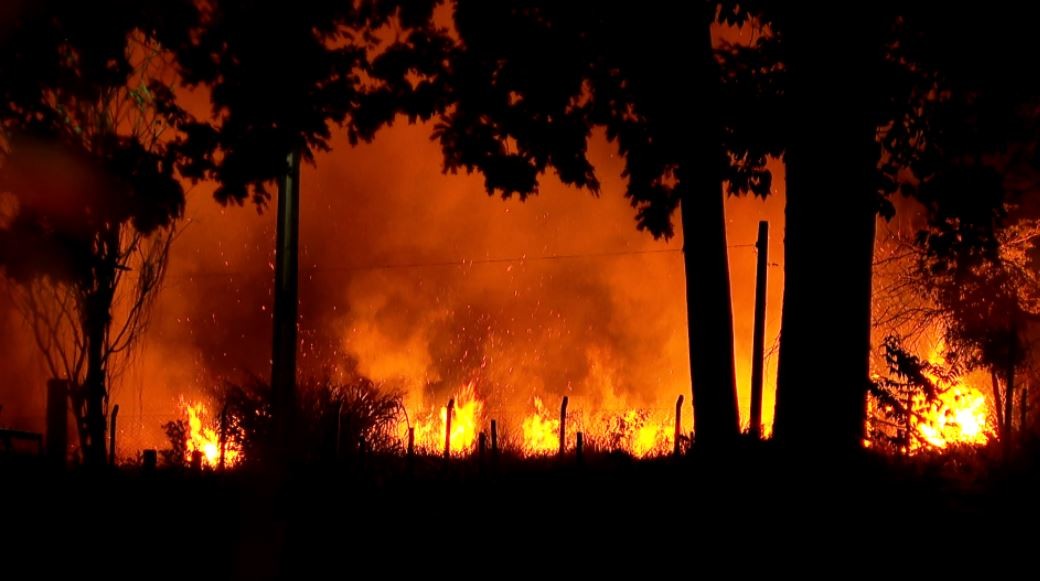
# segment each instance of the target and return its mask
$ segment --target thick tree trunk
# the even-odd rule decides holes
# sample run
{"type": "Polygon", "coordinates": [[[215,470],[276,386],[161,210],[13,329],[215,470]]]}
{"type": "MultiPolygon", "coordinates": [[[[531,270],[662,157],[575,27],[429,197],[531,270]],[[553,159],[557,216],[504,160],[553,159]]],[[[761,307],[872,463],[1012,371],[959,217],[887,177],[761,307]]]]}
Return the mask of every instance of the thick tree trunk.
{"type": "Polygon", "coordinates": [[[698,446],[718,447],[734,441],[739,433],[739,425],[734,367],[733,330],[723,192],[721,178],[721,126],[717,114],[719,72],[713,57],[710,30],[711,17],[706,15],[699,34],[699,65],[703,74],[699,88],[697,109],[701,114],[694,114],[691,136],[693,144],[691,161],[679,177],[686,182],[681,206],[686,280],[686,292],[695,434],[698,446]]]}
{"type": "Polygon", "coordinates": [[[848,452],[860,447],[864,435],[866,394],[869,377],[872,266],[876,211],[876,129],[870,116],[872,80],[870,72],[880,61],[879,28],[866,15],[849,10],[841,25],[822,26],[812,16],[817,6],[791,5],[781,28],[789,77],[788,94],[791,105],[790,146],[785,156],[787,179],[784,301],[782,315],[775,428],[775,438],[789,449],[803,451],[814,449],[848,452]]]}

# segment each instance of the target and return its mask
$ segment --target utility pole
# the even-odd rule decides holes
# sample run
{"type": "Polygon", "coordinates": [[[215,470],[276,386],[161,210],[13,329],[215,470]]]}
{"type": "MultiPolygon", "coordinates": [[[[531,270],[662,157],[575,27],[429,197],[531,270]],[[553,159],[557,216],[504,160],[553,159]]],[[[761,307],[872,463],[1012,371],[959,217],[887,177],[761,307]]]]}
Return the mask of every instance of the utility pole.
{"type": "Polygon", "coordinates": [[[279,181],[276,234],[275,274],[273,321],[272,370],[271,378],[275,445],[276,453],[285,460],[290,455],[295,409],[298,299],[299,186],[300,178],[300,151],[293,151],[286,156],[286,172],[279,181]]]}
{"type": "Polygon", "coordinates": [[[768,222],[760,220],[756,245],[757,251],[757,266],[754,319],[751,383],[751,398],[749,428],[751,437],[756,440],[761,439],[762,423],[762,405],[764,354],[766,298],[767,284],[768,248],[768,222]]]}

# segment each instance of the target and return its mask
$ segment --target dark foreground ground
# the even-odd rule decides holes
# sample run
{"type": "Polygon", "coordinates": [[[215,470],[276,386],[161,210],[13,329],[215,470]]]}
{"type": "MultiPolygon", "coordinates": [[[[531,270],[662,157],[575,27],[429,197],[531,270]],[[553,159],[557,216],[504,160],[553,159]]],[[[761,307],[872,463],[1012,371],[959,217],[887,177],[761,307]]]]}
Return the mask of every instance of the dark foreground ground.
{"type": "Polygon", "coordinates": [[[402,458],[374,458],[335,467],[296,468],[287,475],[245,470],[224,473],[165,470],[149,473],[129,468],[97,474],[80,471],[54,472],[23,458],[0,462],[0,578],[49,578],[66,571],[78,578],[405,578],[419,576],[425,579],[547,577],[747,577],[758,572],[790,572],[796,577],[859,578],[877,573],[904,577],[911,572],[969,574],[1027,567],[1034,572],[1040,559],[1040,471],[1032,453],[1022,450],[1009,462],[999,450],[966,451],[947,456],[906,460],[869,456],[840,461],[829,458],[795,459],[766,448],[753,448],[711,458],[701,456],[641,462],[621,456],[589,457],[583,461],[451,461],[419,459],[410,471],[402,458]]]}

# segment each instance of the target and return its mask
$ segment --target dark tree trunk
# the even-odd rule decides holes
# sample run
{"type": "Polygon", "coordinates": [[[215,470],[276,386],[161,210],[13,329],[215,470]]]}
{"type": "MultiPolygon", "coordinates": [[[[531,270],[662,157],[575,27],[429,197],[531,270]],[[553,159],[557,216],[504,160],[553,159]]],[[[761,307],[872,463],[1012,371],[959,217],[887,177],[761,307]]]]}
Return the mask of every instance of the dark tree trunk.
{"type": "Polygon", "coordinates": [[[87,343],[87,369],[83,387],[86,406],[85,418],[87,439],[85,444],[84,459],[87,464],[93,466],[103,466],[106,462],[106,401],[107,395],[105,361],[105,339],[111,317],[110,312],[112,301],[111,293],[106,291],[103,284],[98,284],[102,288],[88,295],[84,307],[84,333],[87,343]]]}
{"type": "Polygon", "coordinates": [[[703,114],[695,114],[691,123],[692,159],[679,177],[686,182],[681,206],[691,373],[695,432],[698,446],[716,447],[734,441],[739,433],[739,426],[734,365],[732,309],[721,171],[722,158],[720,121],[717,115],[719,96],[719,71],[713,55],[710,30],[713,13],[705,16],[699,31],[698,65],[702,73],[696,110],[703,114]]]}
{"type": "Polygon", "coordinates": [[[875,171],[878,159],[871,93],[873,86],[871,71],[880,63],[880,23],[872,21],[868,10],[850,9],[841,20],[842,26],[821,26],[813,14],[819,7],[792,3],[781,27],[789,76],[788,96],[791,107],[788,149],[785,156],[787,179],[785,250],[785,284],[779,360],[775,436],[781,444],[793,450],[827,449],[846,453],[860,447],[864,435],[866,394],[869,377],[872,266],[877,202],[875,171]]]}

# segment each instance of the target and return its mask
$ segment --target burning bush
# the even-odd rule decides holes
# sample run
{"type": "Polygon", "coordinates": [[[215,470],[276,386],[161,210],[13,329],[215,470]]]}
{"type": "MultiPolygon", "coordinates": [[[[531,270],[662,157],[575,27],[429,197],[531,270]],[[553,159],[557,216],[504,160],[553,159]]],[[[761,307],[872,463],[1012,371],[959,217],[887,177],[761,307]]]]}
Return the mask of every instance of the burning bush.
{"type": "MultiPolygon", "coordinates": [[[[403,421],[402,395],[397,392],[384,392],[368,378],[357,377],[345,382],[335,382],[329,379],[302,383],[299,389],[296,444],[308,459],[323,461],[334,460],[367,452],[388,453],[399,451],[401,446],[397,433],[398,424],[403,421]]],[[[208,467],[233,466],[241,461],[256,462],[270,456],[273,430],[269,400],[270,386],[260,380],[255,379],[245,384],[226,383],[215,397],[216,404],[210,408],[200,403],[183,404],[186,418],[164,424],[164,429],[172,447],[163,453],[168,465],[184,465],[196,451],[202,454],[202,460],[208,467]],[[206,413],[210,409],[221,410],[216,414],[206,413]]]]}
{"type": "Polygon", "coordinates": [[[872,387],[872,400],[867,429],[868,437],[867,444],[896,449],[908,453],[929,449],[942,449],[951,444],[986,444],[993,434],[985,396],[975,388],[961,380],[961,370],[956,366],[947,366],[941,353],[942,345],[938,346],[926,361],[907,351],[895,337],[889,336],[884,341],[885,357],[892,377],[876,377],[872,387]]]}

